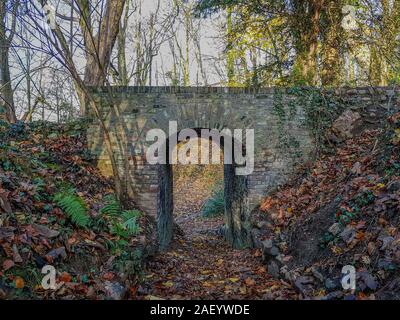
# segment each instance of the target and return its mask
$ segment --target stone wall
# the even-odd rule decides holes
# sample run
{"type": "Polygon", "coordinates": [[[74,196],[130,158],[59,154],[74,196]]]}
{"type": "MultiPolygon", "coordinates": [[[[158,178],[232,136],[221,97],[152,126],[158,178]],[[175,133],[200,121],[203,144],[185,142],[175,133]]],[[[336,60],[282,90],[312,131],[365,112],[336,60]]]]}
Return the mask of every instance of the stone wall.
{"type": "MultiPolygon", "coordinates": [[[[118,161],[121,174],[126,180],[126,191],[143,211],[151,215],[159,216],[173,208],[164,208],[160,200],[171,197],[173,191],[159,183],[168,183],[159,174],[165,174],[165,170],[156,165],[148,165],[145,155],[147,147],[152,143],[145,141],[147,130],[158,128],[168,132],[169,121],[173,120],[178,122],[178,131],[185,128],[234,129],[255,129],[255,168],[253,173],[241,179],[240,187],[236,192],[234,186],[240,184],[233,181],[230,185],[233,193],[238,192],[242,194],[244,185],[246,197],[238,194],[241,204],[233,206],[232,223],[237,225],[228,228],[241,229],[248,219],[248,216],[266,194],[289,179],[298,166],[311,159],[315,150],[313,135],[306,123],[306,113],[302,106],[296,106],[295,110],[285,110],[292,115],[283,119],[276,110],[278,94],[282,105],[289,105],[289,101],[295,99],[288,89],[262,88],[264,89],[207,87],[113,87],[93,89],[93,93],[101,108],[101,114],[111,132],[115,154],[118,161]],[[296,142],[293,146],[282,143],[282,136],[289,132],[296,142]],[[171,195],[159,194],[167,192],[171,195]]],[[[400,90],[391,88],[366,88],[343,88],[327,91],[327,93],[341,99],[344,105],[360,112],[366,118],[374,119],[384,114],[388,108],[398,107],[400,90]]],[[[100,170],[107,175],[111,174],[110,161],[105,150],[102,134],[99,124],[94,120],[87,130],[90,149],[97,158],[100,170]]],[[[229,201],[235,202],[235,195],[229,201]]]]}

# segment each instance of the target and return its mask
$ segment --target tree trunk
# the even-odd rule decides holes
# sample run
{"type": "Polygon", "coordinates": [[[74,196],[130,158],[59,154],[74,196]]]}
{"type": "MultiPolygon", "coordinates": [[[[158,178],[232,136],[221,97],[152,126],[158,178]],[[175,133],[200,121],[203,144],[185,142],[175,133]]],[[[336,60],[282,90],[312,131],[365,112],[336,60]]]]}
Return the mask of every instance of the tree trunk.
{"type": "Polygon", "coordinates": [[[189,86],[190,84],[190,76],[189,72],[190,68],[189,64],[190,64],[189,58],[190,44],[190,37],[191,17],[191,13],[190,8],[185,8],[185,13],[184,11],[185,19],[185,53],[183,73],[184,75],[184,86],[189,86]],[[186,11],[188,10],[189,12],[186,11]]]}
{"type": "Polygon", "coordinates": [[[117,54],[118,62],[119,83],[123,86],[127,86],[129,82],[128,75],[126,57],[126,40],[128,23],[129,15],[130,0],[127,0],[126,2],[124,18],[120,22],[120,27],[117,39],[118,50],[117,54]]]}
{"type": "Polygon", "coordinates": [[[381,0],[383,11],[381,36],[383,45],[380,51],[382,56],[384,56],[382,70],[382,78],[381,85],[386,85],[390,82],[399,80],[400,69],[400,65],[398,57],[398,40],[396,40],[400,33],[400,0],[395,0],[392,2],[388,0],[381,0]]]}
{"type": "Polygon", "coordinates": [[[6,4],[4,0],[0,1],[0,119],[7,122],[14,123],[16,120],[13,92],[12,88],[10,72],[9,63],[9,51],[11,39],[7,37],[6,33],[6,29],[5,20],[7,12],[6,11],[6,4]]]}
{"type": "Polygon", "coordinates": [[[342,16],[342,9],[343,5],[342,0],[330,0],[324,11],[323,45],[322,46],[322,60],[321,81],[323,86],[335,86],[339,85],[340,79],[341,60],[340,55],[340,48],[344,37],[341,26],[342,16]]]}
{"type": "MultiPolygon", "coordinates": [[[[108,0],[105,8],[105,12],[101,19],[99,30],[98,34],[94,35],[93,32],[90,8],[88,0],[79,0],[78,3],[81,13],[80,24],[82,32],[84,36],[84,42],[86,53],[86,65],[84,77],[84,82],[86,86],[102,86],[105,84],[108,73],[112,51],[116,42],[119,31],[121,18],[125,5],[125,0],[108,0]]],[[[80,96],[81,108],[81,113],[85,114],[85,96],[80,96]]]]}
{"type": "Polygon", "coordinates": [[[317,69],[318,39],[320,32],[320,27],[321,13],[323,9],[324,0],[310,0],[306,1],[302,0],[294,0],[294,12],[291,21],[291,28],[295,38],[295,45],[296,53],[295,64],[293,74],[294,82],[300,82],[301,84],[312,85],[317,85],[317,69]]]}
{"type": "Polygon", "coordinates": [[[234,86],[235,82],[235,70],[234,66],[235,62],[235,55],[233,50],[232,35],[233,24],[232,19],[232,10],[231,8],[227,8],[227,31],[226,35],[227,39],[227,70],[228,86],[234,86]]]}
{"type": "Polygon", "coordinates": [[[0,119],[4,120],[13,124],[16,120],[15,110],[14,103],[13,92],[11,83],[11,79],[9,67],[8,49],[8,45],[3,45],[4,41],[0,40],[0,97],[1,95],[0,102],[0,108],[3,108],[0,111],[0,119]]]}

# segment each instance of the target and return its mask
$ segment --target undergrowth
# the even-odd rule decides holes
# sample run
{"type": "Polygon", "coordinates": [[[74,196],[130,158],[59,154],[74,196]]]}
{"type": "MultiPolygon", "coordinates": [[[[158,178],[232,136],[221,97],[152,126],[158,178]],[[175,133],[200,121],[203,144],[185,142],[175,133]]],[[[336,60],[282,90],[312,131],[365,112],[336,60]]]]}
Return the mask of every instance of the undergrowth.
{"type": "Polygon", "coordinates": [[[214,217],[223,215],[224,213],[224,205],[225,201],[224,194],[224,190],[222,189],[215,189],[211,197],[206,201],[202,208],[202,216],[206,218],[214,217]]]}

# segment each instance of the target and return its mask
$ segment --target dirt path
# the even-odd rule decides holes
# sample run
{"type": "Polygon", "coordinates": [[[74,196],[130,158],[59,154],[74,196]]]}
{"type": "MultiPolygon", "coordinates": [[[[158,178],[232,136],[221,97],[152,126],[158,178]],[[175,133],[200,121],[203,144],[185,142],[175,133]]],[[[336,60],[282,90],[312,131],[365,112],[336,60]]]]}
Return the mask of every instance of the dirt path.
{"type": "Polygon", "coordinates": [[[261,253],[256,250],[235,250],[230,247],[219,234],[218,230],[224,225],[223,217],[211,218],[203,218],[199,212],[205,200],[209,198],[212,192],[212,186],[223,179],[223,167],[208,166],[200,170],[196,167],[185,166],[187,167],[178,168],[176,178],[174,174],[174,210],[175,220],[181,230],[176,236],[170,250],[157,256],[147,264],[145,280],[138,291],[143,299],[153,299],[157,298],[168,299],[284,299],[295,298],[296,295],[289,285],[274,279],[267,273],[266,268],[261,261],[261,253]]]}
{"type": "MultiPolygon", "coordinates": [[[[296,298],[296,295],[289,285],[274,279],[267,274],[265,266],[261,263],[260,252],[256,250],[235,250],[228,246],[218,234],[218,230],[223,224],[223,218],[206,219],[194,210],[186,215],[182,214],[177,217],[176,221],[182,230],[182,234],[176,236],[170,250],[159,255],[148,263],[144,282],[140,289],[142,297],[146,299],[154,299],[158,298],[167,299],[285,299],[296,298]]],[[[190,211],[187,201],[184,208],[190,211]]],[[[198,208],[198,204],[193,204],[193,208],[198,208]]]]}

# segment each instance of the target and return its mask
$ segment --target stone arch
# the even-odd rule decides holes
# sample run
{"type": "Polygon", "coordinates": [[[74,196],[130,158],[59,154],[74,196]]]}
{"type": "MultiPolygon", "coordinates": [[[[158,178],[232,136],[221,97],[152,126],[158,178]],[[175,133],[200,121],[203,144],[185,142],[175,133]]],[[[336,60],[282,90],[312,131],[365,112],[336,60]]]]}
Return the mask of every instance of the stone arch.
{"type": "MultiPolygon", "coordinates": [[[[227,188],[239,196],[228,204],[227,211],[236,212],[226,233],[227,238],[232,245],[238,247],[251,244],[249,240],[250,219],[251,213],[268,193],[287,181],[298,166],[310,159],[315,149],[312,134],[306,124],[306,113],[300,105],[290,111],[291,117],[282,120],[277,113],[276,96],[279,90],[279,99],[284,103],[293,98],[285,89],[264,88],[258,89],[249,88],[171,87],[113,87],[94,89],[94,95],[115,144],[115,155],[118,160],[121,173],[127,180],[127,193],[145,213],[156,218],[161,203],[168,200],[159,199],[160,190],[166,184],[159,177],[168,177],[168,171],[148,164],[145,155],[149,143],[145,138],[148,131],[156,127],[167,132],[169,120],[176,120],[178,124],[178,131],[185,128],[236,129],[254,128],[255,138],[255,157],[254,170],[249,176],[237,176],[227,179],[227,188]],[[281,135],[288,132],[297,139],[295,147],[287,148],[281,143],[281,135]],[[114,106],[110,106],[109,97],[110,91],[113,97],[114,105],[118,106],[119,114],[114,113],[114,106]],[[120,141],[119,130],[123,130],[124,141],[120,141]],[[129,159],[129,167],[123,162],[129,159]]],[[[103,174],[111,174],[109,158],[102,143],[102,133],[97,123],[93,122],[88,129],[88,140],[90,149],[97,158],[99,167],[103,174]]],[[[371,94],[364,90],[363,97],[371,100],[371,94]]],[[[232,169],[226,169],[226,176],[232,175],[232,169]]]]}

